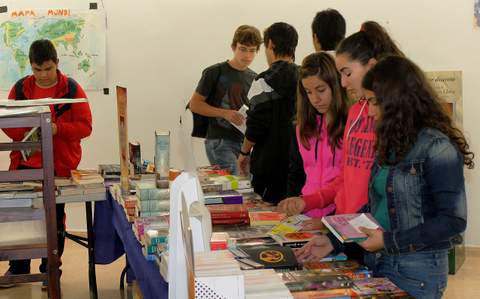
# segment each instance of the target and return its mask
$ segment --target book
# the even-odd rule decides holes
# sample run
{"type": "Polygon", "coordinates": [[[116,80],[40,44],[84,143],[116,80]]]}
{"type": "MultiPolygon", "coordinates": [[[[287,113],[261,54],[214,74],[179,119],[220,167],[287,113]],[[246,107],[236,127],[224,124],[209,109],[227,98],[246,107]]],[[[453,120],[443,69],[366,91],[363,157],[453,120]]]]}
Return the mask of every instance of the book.
{"type": "Polygon", "coordinates": [[[364,227],[372,229],[381,229],[378,223],[371,214],[367,213],[362,213],[360,214],[346,214],[326,216],[322,217],[322,221],[327,228],[343,243],[346,242],[357,242],[362,241],[367,239],[367,235],[362,232],[357,228],[364,227]]]}
{"type": "Polygon", "coordinates": [[[272,211],[255,211],[249,210],[249,214],[250,224],[251,226],[270,225],[275,225],[279,224],[282,220],[286,218],[286,214],[284,213],[272,211]]]}
{"type": "Polygon", "coordinates": [[[17,208],[32,207],[32,198],[0,198],[0,208],[17,208]]]}
{"type": "Polygon", "coordinates": [[[249,110],[248,106],[244,105],[243,105],[239,108],[238,112],[243,116],[244,120],[241,125],[238,125],[232,122],[230,122],[233,126],[243,134],[245,134],[246,128],[247,111],[249,110]]]}
{"type": "Polygon", "coordinates": [[[312,291],[319,290],[326,290],[351,288],[353,284],[352,280],[348,277],[344,275],[322,275],[313,271],[303,270],[301,271],[294,271],[286,272],[282,274],[282,278],[286,285],[288,289],[292,292],[312,291]]]}
{"type": "Polygon", "coordinates": [[[154,158],[155,170],[157,175],[157,179],[168,179],[169,172],[170,146],[170,132],[168,131],[163,132],[156,130],[155,133],[155,154],[154,158]]]}
{"type": "MultiPolygon", "coordinates": [[[[34,127],[30,129],[30,130],[24,137],[21,141],[24,142],[39,142],[41,139],[41,134],[39,128],[40,127],[34,127]]],[[[35,150],[29,149],[24,149],[20,151],[22,156],[22,160],[27,161],[33,155],[34,151],[35,150]]]]}
{"type": "Polygon", "coordinates": [[[293,252],[291,248],[275,245],[271,246],[246,246],[238,247],[242,250],[250,257],[250,259],[258,263],[263,264],[265,268],[278,269],[297,269],[299,265],[293,252]]]}
{"type": "Polygon", "coordinates": [[[303,268],[306,270],[310,270],[315,272],[321,275],[344,275],[349,277],[353,280],[371,278],[373,275],[372,271],[365,266],[361,264],[354,260],[347,260],[343,261],[333,261],[329,262],[317,261],[311,261],[303,263],[303,268]]]}
{"type": "Polygon", "coordinates": [[[351,297],[368,298],[400,298],[405,299],[410,298],[414,298],[401,289],[392,282],[387,278],[369,278],[369,279],[354,281],[353,291],[355,295],[351,297]]]}
{"type": "Polygon", "coordinates": [[[140,175],[142,172],[141,150],[140,144],[137,140],[137,142],[129,142],[129,160],[133,169],[133,171],[131,171],[131,175],[140,175]]]}
{"type": "Polygon", "coordinates": [[[243,202],[243,195],[236,191],[231,190],[233,191],[227,191],[213,192],[204,194],[204,197],[205,205],[216,204],[242,204],[243,202]]]}
{"type": "Polygon", "coordinates": [[[319,235],[310,232],[294,232],[290,233],[272,234],[271,236],[279,245],[283,246],[287,246],[293,248],[299,248],[301,247],[314,238],[319,235]]]}
{"type": "Polygon", "coordinates": [[[248,221],[248,210],[241,204],[235,204],[227,205],[221,204],[215,205],[208,205],[207,208],[210,212],[212,221],[220,219],[244,219],[248,221]]]}
{"type": "Polygon", "coordinates": [[[299,215],[291,216],[285,219],[279,224],[272,228],[270,232],[270,234],[290,233],[297,232],[301,230],[303,226],[302,225],[303,221],[306,221],[312,219],[306,215],[300,214],[299,215]]]}
{"type": "Polygon", "coordinates": [[[71,174],[73,182],[77,184],[86,184],[103,183],[104,181],[103,177],[95,170],[91,169],[87,170],[88,169],[84,169],[82,170],[71,170],[71,174]]]}
{"type": "Polygon", "coordinates": [[[289,299],[293,298],[291,294],[275,271],[271,269],[261,269],[259,270],[252,270],[243,272],[245,281],[245,299],[263,299],[267,298],[272,299],[289,299]]]}

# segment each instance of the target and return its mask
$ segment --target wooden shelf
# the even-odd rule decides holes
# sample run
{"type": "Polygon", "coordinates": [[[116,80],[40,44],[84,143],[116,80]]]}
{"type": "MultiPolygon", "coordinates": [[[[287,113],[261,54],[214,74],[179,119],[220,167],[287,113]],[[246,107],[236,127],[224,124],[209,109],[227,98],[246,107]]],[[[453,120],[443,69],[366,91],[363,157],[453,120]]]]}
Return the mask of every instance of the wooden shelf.
{"type": "Polygon", "coordinates": [[[24,128],[39,127],[41,124],[41,120],[39,116],[37,115],[19,115],[15,117],[1,117],[0,120],[0,128],[24,128]],[[15,119],[14,123],[11,119],[15,119]]]}
{"type": "Polygon", "coordinates": [[[0,261],[14,260],[19,259],[23,259],[26,257],[32,258],[32,259],[45,257],[47,254],[47,243],[36,243],[38,244],[33,244],[17,245],[0,247],[0,261]]]}
{"type": "Polygon", "coordinates": [[[25,245],[0,245],[0,260],[15,260],[48,257],[47,274],[37,274],[4,276],[0,277],[0,282],[17,282],[48,281],[48,291],[50,299],[61,299],[59,275],[59,267],[56,219],[54,180],[52,125],[51,114],[47,106],[42,112],[33,114],[0,117],[0,128],[21,128],[40,127],[41,137],[40,145],[34,142],[26,142],[0,143],[0,150],[25,149],[41,149],[42,163],[42,169],[30,169],[6,171],[0,171],[0,182],[9,182],[39,180],[43,180],[43,197],[45,209],[18,208],[7,211],[0,210],[0,222],[16,222],[26,220],[32,220],[45,219],[46,227],[46,240],[27,240],[25,245]]]}
{"type": "Polygon", "coordinates": [[[0,172],[0,182],[13,182],[24,181],[39,180],[43,180],[43,170],[41,169],[21,169],[23,170],[1,171],[0,172]]]}
{"type": "Polygon", "coordinates": [[[0,277],[0,282],[3,283],[25,283],[39,281],[46,281],[48,278],[47,274],[43,273],[38,273],[40,274],[32,274],[16,275],[12,275],[0,277]]]}
{"type": "MultiPolygon", "coordinates": [[[[19,221],[40,220],[45,219],[45,209],[27,208],[0,208],[0,223],[13,222],[19,221]]],[[[1,247],[1,242],[0,245],[1,247]]]]}
{"type": "Polygon", "coordinates": [[[12,142],[10,143],[0,143],[0,151],[24,150],[27,149],[40,150],[41,148],[41,143],[39,142],[12,142]]]}

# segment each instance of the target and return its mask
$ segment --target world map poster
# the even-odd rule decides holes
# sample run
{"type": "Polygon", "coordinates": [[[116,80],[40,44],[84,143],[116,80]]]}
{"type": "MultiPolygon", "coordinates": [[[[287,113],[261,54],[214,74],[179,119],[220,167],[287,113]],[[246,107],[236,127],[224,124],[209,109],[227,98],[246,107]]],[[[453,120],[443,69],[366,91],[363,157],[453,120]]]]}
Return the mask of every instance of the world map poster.
{"type": "Polygon", "coordinates": [[[24,9],[10,11],[0,14],[0,90],[9,90],[16,81],[25,76],[32,73],[29,60],[29,48],[32,42],[38,39],[48,39],[52,41],[57,50],[59,58],[59,69],[68,76],[73,78],[81,84],[84,89],[91,90],[97,90],[105,87],[106,63],[106,20],[104,11],[99,9],[91,10],[51,9],[24,9]]]}

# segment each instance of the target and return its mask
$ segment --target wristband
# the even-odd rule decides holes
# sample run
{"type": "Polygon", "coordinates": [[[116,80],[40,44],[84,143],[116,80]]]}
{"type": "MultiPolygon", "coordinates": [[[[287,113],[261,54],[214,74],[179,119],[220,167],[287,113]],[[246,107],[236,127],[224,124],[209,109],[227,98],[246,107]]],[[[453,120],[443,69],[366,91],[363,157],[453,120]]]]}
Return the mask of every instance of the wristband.
{"type": "Polygon", "coordinates": [[[243,156],[249,156],[250,154],[250,152],[242,152],[242,150],[240,150],[239,153],[240,154],[243,156]]]}

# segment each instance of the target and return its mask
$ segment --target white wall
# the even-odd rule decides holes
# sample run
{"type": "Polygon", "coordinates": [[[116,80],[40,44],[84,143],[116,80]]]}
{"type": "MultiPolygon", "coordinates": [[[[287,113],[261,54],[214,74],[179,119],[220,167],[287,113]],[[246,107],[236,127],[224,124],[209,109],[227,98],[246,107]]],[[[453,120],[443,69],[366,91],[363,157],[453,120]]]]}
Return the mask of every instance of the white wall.
{"type": "MultiPolygon", "coordinates": [[[[338,9],[347,19],[347,34],[356,32],[364,20],[375,20],[385,26],[407,55],[420,65],[425,71],[463,70],[464,106],[464,129],[471,142],[471,149],[480,155],[480,123],[474,111],[480,111],[480,103],[477,99],[480,61],[480,30],[474,27],[473,12],[473,0],[414,1],[350,0],[321,1],[309,0],[296,1],[252,0],[235,1],[229,0],[175,1],[142,0],[134,2],[123,0],[104,0],[108,22],[107,40],[108,86],[112,93],[106,96],[98,92],[89,92],[94,122],[94,133],[83,142],[84,153],[81,167],[95,167],[99,163],[118,162],[118,142],[116,130],[116,112],[114,87],[118,84],[128,87],[129,105],[129,139],[141,141],[143,157],[153,157],[153,133],[155,129],[170,129],[174,137],[177,133],[179,117],[199,78],[202,68],[231,57],[229,45],[235,28],[241,24],[252,24],[262,30],[275,21],[284,21],[290,23],[298,30],[300,37],[297,53],[297,62],[313,51],[310,35],[310,24],[316,11],[330,7],[338,9]]],[[[476,200],[480,195],[480,169],[466,171],[469,218],[466,240],[469,245],[480,245],[480,203],[476,200]]],[[[173,139],[171,160],[173,166],[183,168],[183,163],[178,139],[173,139]]],[[[42,5],[48,3],[61,7],[87,7],[89,1],[65,0],[61,1],[42,1],[42,5]]],[[[194,151],[198,164],[205,164],[206,160],[201,141],[195,140],[193,147],[186,145],[186,149],[194,151]]],[[[70,228],[81,228],[84,220],[77,205],[70,213],[70,228]]],[[[262,48],[251,68],[260,72],[267,67],[262,48]]],[[[7,5],[36,5],[34,0],[14,0],[7,5]]],[[[8,164],[6,155],[0,157],[2,165],[8,164]]],[[[185,114],[189,125],[191,121],[189,114],[185,114]]],[[[2,99],[6,93],[0,93],[2,99]]]]}

